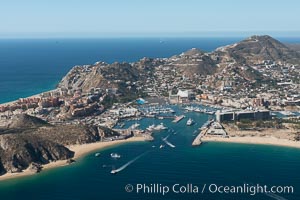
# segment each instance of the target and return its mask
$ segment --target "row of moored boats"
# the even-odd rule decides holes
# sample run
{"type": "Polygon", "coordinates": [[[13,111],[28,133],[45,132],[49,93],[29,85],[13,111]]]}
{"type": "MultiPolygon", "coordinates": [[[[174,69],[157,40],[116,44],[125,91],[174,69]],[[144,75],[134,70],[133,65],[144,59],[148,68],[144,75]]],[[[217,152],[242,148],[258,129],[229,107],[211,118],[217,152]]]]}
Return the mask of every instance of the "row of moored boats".
{"type": "Polygon", "coordinates": [[[198,107],[190,106],[188,106],[184,108],[186,111],[190,111],[195,112],[204,113],[212,115],[215,114],[215,111],[207,109],[206,108],[202,109],[198,107]]]}
{"type": "Polygon", "coordinates": [[[147,127],[146,129],[149,131],[156,131],[165,130],[169,128],[163,125],[165,124],[161,123],[157,125],[153,124],[147,127]]]}

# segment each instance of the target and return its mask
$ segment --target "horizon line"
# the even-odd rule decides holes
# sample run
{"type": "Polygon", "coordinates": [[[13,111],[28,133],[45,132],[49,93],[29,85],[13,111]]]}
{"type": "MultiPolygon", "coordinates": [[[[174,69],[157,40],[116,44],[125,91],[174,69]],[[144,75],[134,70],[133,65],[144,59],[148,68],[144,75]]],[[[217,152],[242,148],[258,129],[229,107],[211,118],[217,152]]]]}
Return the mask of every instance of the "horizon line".
{"type": "Polygon", "coordinates": [[[79,33],[81,32],[73,33],[64,33],[60,32],[54,33],[55,32],[49,33],[42,32],[38,33],[0,33],[0,39],[86,39],[109,38],[206,38],[210,37],[227,38],[249,37],[255,35],[268,35],[272,37],[300,38],[300,31],[204,31],[200,32],[164,32],[134,33],[127,32],[121,33],[89,33],[85,32],[79,33]]]}

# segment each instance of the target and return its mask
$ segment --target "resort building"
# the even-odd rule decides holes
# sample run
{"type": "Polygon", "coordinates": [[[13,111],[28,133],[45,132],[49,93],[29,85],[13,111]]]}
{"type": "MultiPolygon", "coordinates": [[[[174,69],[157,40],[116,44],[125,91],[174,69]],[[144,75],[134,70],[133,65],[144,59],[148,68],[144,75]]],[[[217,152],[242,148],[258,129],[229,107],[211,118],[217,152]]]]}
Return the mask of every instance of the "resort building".
{"type": "Polygon", "coordinates": [[[241,111],[233,112],[235,111],[227,112],[223,112],[217,111],[215,115],[216,115],[216,119],[218,122],[229,121],[240,121],[241,119],[260,120],[267,120],[271,118],[270,111],[266,110],[260,110],[258,111],[241,111]]]}

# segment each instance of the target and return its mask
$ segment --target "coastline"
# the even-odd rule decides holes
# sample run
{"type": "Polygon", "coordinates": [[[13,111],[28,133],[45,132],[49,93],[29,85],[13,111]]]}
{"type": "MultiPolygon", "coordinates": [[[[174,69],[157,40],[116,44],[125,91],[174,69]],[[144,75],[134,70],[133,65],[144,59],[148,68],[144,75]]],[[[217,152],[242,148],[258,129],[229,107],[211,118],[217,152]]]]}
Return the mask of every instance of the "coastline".
{"type": "Polygon", "coordinates": [[[204,142],[220,142],[233,143],[252,144],[268,145],[279,146],[287,147],[298,148],[300,149],[300,142],[294,141],[287,139],[281,139],[274,137],[267,137],[249,136],[246,136],[242,137],[231,137],[227,138],[215,137],[204,137],[200,139],[204,142]]]}
{"type": "MultiPolygon", "coordinates": [[[[143,137],[132,137],[125,140],[120,140],[104,142],[98,142],[86,144],[78,145],[73,145],[67,146],[70,150],[75,152],[75,156],[71,159],[77,159],[84,156],[89,153],[97,150],[101,150],[107,147],[112,147],[121,144],[129,143],[134,142],[140,142],[149,141],[147,138],[143,137]]],[[[7,173],[1,176],[0,177],[0,181],[17,178],[37,174],[27,169],[19,173],[7,173]]],[[[59,160],[54,162],[53,162],[43,165],[43,169],[41,173],[45,170],[60,167],[67,166],[67,160],[59,160]]]]}
{"type": "Polygon", "coordinates": [[[20,99],[33,98],[40,97],[44,94],[43,93],[53,92],[57,90],[59,88],[55,88],[39,93],[24,97],[20,97],[17,99],[1,103],[0,102],[0,106],[7,106],[17,103],[19,100],[20,99]]]}

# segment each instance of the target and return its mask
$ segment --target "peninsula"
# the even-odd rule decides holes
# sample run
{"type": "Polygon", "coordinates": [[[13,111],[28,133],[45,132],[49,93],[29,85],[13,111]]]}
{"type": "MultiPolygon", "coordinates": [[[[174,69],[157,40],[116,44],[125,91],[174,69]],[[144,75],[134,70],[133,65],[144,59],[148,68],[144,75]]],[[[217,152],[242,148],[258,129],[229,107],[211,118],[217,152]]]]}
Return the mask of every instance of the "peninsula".
{"type": "MultiPolygon", "coordinates": [[[[217,134],[209,132],[205,140],[222,141],[266,143],[284,145],[288,142],[295,144],[290,146],[299,147],[300,133],[300,121],[297,114],[300,104],[300,55],[295,46],[289,46],[282,43],[269,36],[252,36],[242,41],[231,45],[218,48],[211,52],[206,52],[196,49],[189,50],[179,55],[175,55],[169,58],[145,58],[133,63],[113,63],[97,62],[91,65],[74,66],[59,83],[56,89],[12,102],[0,105],[0,173],[3,177],[10,177],[21,172],[30,170],[36,172],[42,168],[59,165],[65,164],[67,160],[71,160],[95,149],[124,142],[151,140],[151,131],[141,130],[136,126],[126,129],[117,129],[116,125],[120,126],[124,120],[142,117],[156,117],[156,113],[143,112],[137,106],[147,102],[152,105],[163,102],[170,104],[194,104],[208,105],[217,109],[221,117],[218,121],[227,134],[217,134]],[[273,111],[285,116],[279,119],[273,116],[273,111]],[[266,113],[267,117],[258,118],[257,112],[266,113]],[[245,113],[246,109],[248,114],[241,114],[236,117],[235,113],[245,113]],[[224,117],[229,113],[233,113],[233,117],[224,117]],[[283,137],[280,133],[290,130],[283,137]],[[263,142],[266,137],[273,139],[263,142]],[[256,140],[248,138],[255,136],[256,140]],[[274,129],[279,130],[275,134],[274,129]]],[[[209,115],[214,113],[206,111],[209,115]]]]}

